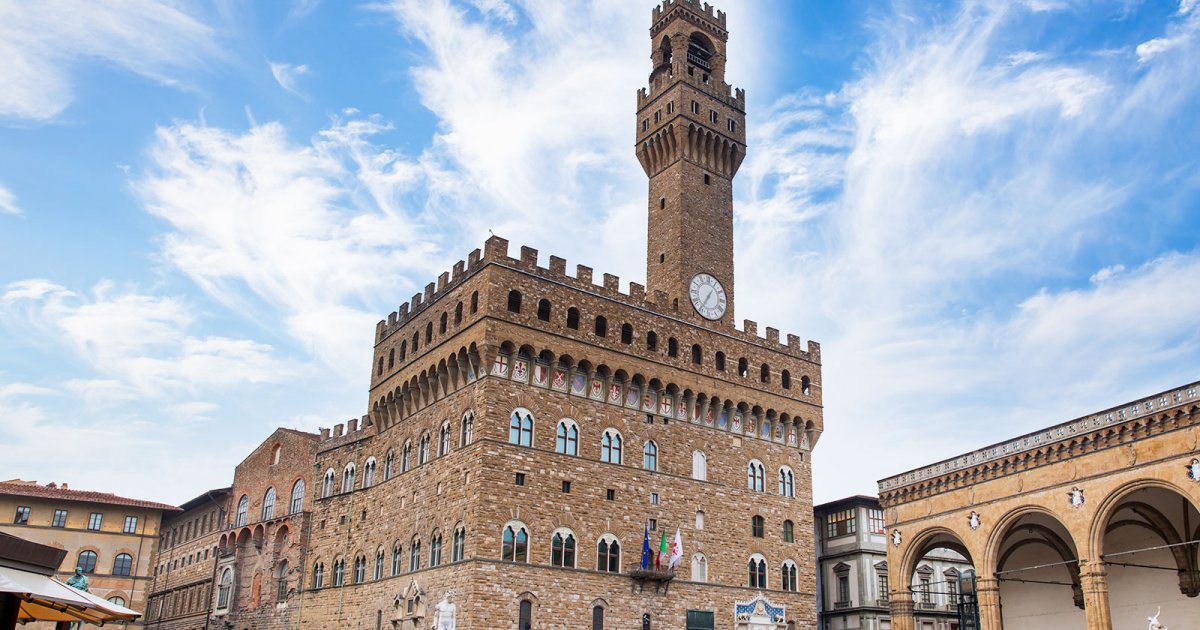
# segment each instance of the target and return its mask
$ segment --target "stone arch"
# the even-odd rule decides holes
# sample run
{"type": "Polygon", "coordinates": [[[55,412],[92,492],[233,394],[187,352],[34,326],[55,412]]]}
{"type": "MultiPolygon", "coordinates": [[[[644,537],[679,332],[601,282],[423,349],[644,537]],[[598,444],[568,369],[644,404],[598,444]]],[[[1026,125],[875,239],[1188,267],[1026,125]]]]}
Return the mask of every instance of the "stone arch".
{"type": "Polygon", "coordinates": [[[975,565],[975,556],[959,534],[951,529],[940,526],[934,526],[919,533],[906,545],[900,564],[893,568],[898,572],[896,581],[891,586],[893,592],[900,588],[907,590],[907,586],[911,583],[917,567],[921,560],[931,551],[938,548],[946,548],[958,553],[967,559],[970,564],[975,565]]]}
{"type": "MultiPolygon", "coordinates": [[[[1103,541],[1106,527],[1123,500],[1137,491],[1150,488],[1155,488],[1174,493],[1188,500],[1193,509],[1200,510],[1200,490],[1194,487],[1189,490],[1169,481],[1157,479],[1139,479],[1122,485],[1111,491],[1098,506],[1090,526],[1087,547],[1089,558],[1100,558],[1103,552],[1103,541]]],[[[1200,539],[1200,523],[1191,539],[1200,539]]]]}

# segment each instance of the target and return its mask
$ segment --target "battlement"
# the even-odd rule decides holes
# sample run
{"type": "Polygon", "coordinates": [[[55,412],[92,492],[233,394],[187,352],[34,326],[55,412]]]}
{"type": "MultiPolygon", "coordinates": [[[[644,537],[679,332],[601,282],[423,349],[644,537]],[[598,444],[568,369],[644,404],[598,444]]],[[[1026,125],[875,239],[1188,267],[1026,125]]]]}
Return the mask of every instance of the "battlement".
{"type": "Polygon", "coordinates": [[[660,69],[655,72],[648,87],[640,88],[637,92],[637,102],[639,111],[653,100],[658,98],[678,80],[691,84],[704,94],[720,101],[724,104],[745,113],[745,90],[741,88],[735,88],[726,82],[718,82],[712,79],[705,83],[702,77],[689,75],[679,62],[670,64],[670,72],[664,72],[660,69]]]}
{"type": "Polygon", "coordinates": [[[484,266],[480,249],[474,249],[465,262],[461,260],[454,264],[451,271],[439,274],[436,283],[428,283],[423,292],[414,294],[408,303],[401,304],[397,310],[390,313],[386,320],[382,320],[377,323],[376,342],[381,341],[425,310],[433,302],[447,292],[455,288],[484,266]]]}
{"type": "Polygon", "coordinates": [[[654,7],[652,11],[652,21],[655,25],[674,10],[685,7],[698,14],[712,21],[724,31],[727,27],[727,21],[725,12],[716,9],[708,3],[702,3],[697,0],[663,0],[660,6],[654,7]]]}
{"type": "Polygon", "coordinates": [[[323,427],[319,429],[320,436],[318,450],[323,451],[342,446],[370,436],[375,434],[374,426],[371,416],[367,414],[358,419],[350,419],[343,423],[337,423],[331,428],[323,427]]]}

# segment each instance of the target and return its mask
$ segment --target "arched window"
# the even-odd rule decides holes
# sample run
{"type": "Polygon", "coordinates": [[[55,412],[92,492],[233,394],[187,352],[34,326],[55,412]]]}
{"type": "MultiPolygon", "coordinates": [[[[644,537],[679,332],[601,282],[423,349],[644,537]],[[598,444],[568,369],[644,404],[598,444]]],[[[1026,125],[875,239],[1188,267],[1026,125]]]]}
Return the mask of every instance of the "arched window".
{"type": "Polygon", "coordinates": [[[738,376],[744,378],[748,375],[748,362],[744,357],[739,359],[738,364],[738,376]]]}
{"type": "Polygon", "coordinates": [[[692,363],[698,365],[702,363],[702,351],[700,345],[694,343],[691,348],[691,355],[692,363]]]}
{"type": "Polygon", "coordinates": [[[406,358],[407,350],[407,341],[402,341],[400,348],[400,360],[404,360],[406,358]]]}
{"type": "Polygon", "coordinates": [[[768,364],[765,363],[761,365],[760,372],[760,383],[770,383],[770,370],[768,364]]]}
{"type": "Polygon", "coordinates": [[[614,429],[605,429],[602,435],[601,446],[601,461],[607,463],[622,464],[622,436],[614,429]]]}
{"type": "Polygon", "coordinates": [[[529,447],[532,446],[532,438],[534,426],[534,420],[532,414],[528,410],[521,408],[514,410],[510,418],[509,444],[529,447]]]}
{"type": "Polygon", "coordinates": [[[442,536],[440,530],[434,530],[430,540],[429,553],[429,567],[435,567],[441,565],[442,545],[442,536]]]}
{"type": "Polygon", "coordinates": [[[603,572],[620,573],[620,547],[619,542],[616,537],[611,534],[606,534],[597,542],[597,570],[603,572]]]}
{"type": "Polygon", "coordinates": [[[278,604],[286,601],[288,593],[287,579],[288,571],[288,564],[287,560],[281,560],[278,565],[276,572],[277,589],[276,590],[276,600],[278,604]]]}
{"type": "Polygon", "coordinates": [[[355,558],[354,565],[354,573],[353,578],[355,584],[360,584],[366,581],[366,556],[359,556],[355,558]]]}
{"type": "Polygon", "coordinates": [[[432,342],[433,330],[433,322],[428,322],[426,326],[426,330],[425,339],[426,345],[428,345],[432,342]]]}
{"type": "Polygon", "coordinates": [[[706,457],[704,453],[700,451],[693,451],[692,472],[692,479],[705,481],[707,477],[707,466],[706,457]]]}
{"type": "Polygon", "coordinates": [[[764,538],[765,520],[761,515],[754,515],[752,518],[752,536],[756,538],[764,538]]]}
{"type": "Polygon", "coordinates": [[[245,526],[247,524],[248,504],[248,496],[244,495],[239,500],[235,515],[235,527],[245,526]]]}
{"type": "Polygon", "coordinates": [[[394,576],[401,574],[403,552],[401,543],[396,542],[393,547],[391,562],[391,575],[394,576]]]}
{"type": "Polygon", "coordinates": [[[233,573],[231,568],[227,568],[223,571],[219,582],[217,604],[217,609],[225,609],[229,606],[233,580],[233,573]]]}
{"type": "Polygon", "coordinates": [[[339,587],[344,584],[345,576],[345,564],[344,559],[338,559],[334,561],[333,570],[333,581],[332,585],[335,587],[339,587]]]}
{"type": "Polygon", "coordinates": [[[678,354],[678,341],[672,337],[668,339],[668,356],[672,358],[676,358],[678,354]]]}
{"type": "Polygon", "coordinates": [[[123,597],[119,596],[111,596],[107,598],[107,601],[116,605],[124,607],[126,605],[126,601],[123,597]]]}
{"type": "Polygon", "coordinates": [[[758,588],[762,589],[767,587],[767,571],[765,558],[759,554],[753,554],[748,563],[749,582],[748,585],[751,588],[758,588]]]}
{"type": "Polygon", "coordinates": [[[542,299],[538,301],[537,318],[541,321],[550,321],[551,315],[551,305],[548,299],[542,299]]]}
{"type": "Polygon", "coordinates": [[[127,576],[131,575],[132,561],[132,555],[125,553],[120,553],[115,557],[112,571],[112,575],[117,576],[127,576]]]}
{"type": "Polygon", "coordinates": [[[401,462],[401,472],[407,472],[411,459],[411,441],[406,441],[402,447],[401,462]]]}
{"type": "Polygon", "coordinates": [[[599,605],[594,605],[592,611],[592,623],[591,630],[603,630],[604,626],[604,614],[605,610],[603,606],[599,605]]]}
{"type": "Polygon", "coordinates": [[[302,511],[305,491],[305,485],[303,479],[298,479],[293,485],[289,505],[289,514],[296,514],[302,511]]]}
{"type": "Polygon", "coordinates": [[[439,334],[443,334],[446,333],[448,325],[448,313],[443,312],[440,317],[439,330],[439,334]]]}
{"type": "Polygon", "coordinates": [[[781,373],[781,384],[784,389],[791,389],[791,378],[790,371],[785,369],[781,373]]]}
{"type": "Polygon", "coordinates": [[[395,349],[394,347],[389,350],[388,361],[388,369],[393,369],[395,362],[395,349]]]}
{"type": "Polygon", "coordinates": [[[478,290],[472,293],[471,299],[470,312],[473,314],[477,312],[478,308],[478,290]]]}
{"type": "Polygon", "coordinates": [[[264,496],[261,512],[261,520],[271,520],[274,516],[274,509],[276,498],[276,492],[274,487],[269,487],[264,496]]]}
{"type": "Polygon", "coordinates": [[[323,479],[322,488],[322,499],[332,495],[334,491],[334,484],[335,474],[334,470],[331,468],[326,471],[323,479]]]}
{"type": "Polygon", "coordinates": [[[792,471],[789,467],[785,466],[780,468],[779,472],[778,491],[780,495],[791,498],[794,497],[794,475],[792,471]]]}
{"type": "Polygon", "coordinates": [[[415,357],[418,350],[419,344],[419,332],[414,332],[412,339],[412,348],[415,357]]]}
{"type": "Polygon", "coordinates": [[[594,334],[599,337],[605,337],[607,333],[607,322],[605,317],[601,316],[597,316],[595,319],[594,330],[594,334]]]}
{"type": "Polygon", "coordinates": [[[648,351],[657,351],[658,338],[656,333],[653,330],[647,333],[646,342],[648,351]]]}
{"type": "Polygon", "coordinates": [[[695,582],[707,582],[707,561],[705,556],[701,553],[697,553],[692,557],[691,566],[691,580],[695,582]]]}
{"type": "Polygon", "coordinates": [[[276,445],[273,450],[272,461],[272,465],[276,465],[280,463],[282,451],[282,447],[280,445],[276,445]]]}
{"type": "Polygon", "coordinates": [[[519,617],[518,630],[531,630],[532,626],[532,602],[526,598],[520,601],[519,610],[519,617]]]}
{"type": "Polygon", "coordinates": [[[578,330],[579,324],[580,317],[578,309],[574,307],[570,307],[567,312],[567,328],[578,330]]]}
{"type": "Polygon", "coordinates": [[[364,474],[362,484],[362,488],[368,488],[373,486],[374,484],[377,462],[374,457],[369,457],[364,466],[364,474]]]}
{"type": "Polygon", "coordinates": [[[725,371],[725,355],[722,351],[715,352],[715,368],[720,371],[725,371]]]}
{"type": "Polygon", "coordinates": [[[628,345],[632,344],[633,334],[633,330],[632,325],[626,323],[622,325],[621,332],[621,343],[628,345]]]}
{"type": "Polygon", "coordinates": [[[313,575],[313,586],[318,589],[323,587],[324,577],[324,566],[322,562],[317,562],[314,564],[313,575]]]}
{"type": "Polygon", "coordinates": [[[468,410],[468,411],[464,413],[461,420],[460,435],[460,447],[468,446],[472,442],[473,432],[473,411],[468,410]]]}
{"type": "Polygon", "coordinates": [[[579,433],[578,426],[571,420],[565,418],[558,423],[556,434],[556,444],[555,449],[557,453],[572,455],[578,455],[578,443],[579,433]]]}
{"type": "Polygon", "coordinates": [[[384,368],[384,357],[380,356],[378,360],[377,372],[377,376],[382,375],[384,368]]]}
{"type": "Polygon", "coordinates": [[[350,462],[345,467],[343,471],[341,490],[342,493],[346,493],[351,492],[354,488],[356,473],[356,467],[354,463],[350,462]]]}
{"type": "Polygon", "coordinates": [[[643,453],[643,469],[653,471],[657,471],[658,451],[658,447],[654,441],[648,441],[644,444],[643,453]]]}
{"type": "Polygon", "coordinates": [[[795,563],[790,560],[786,560],[782,563],[781,570],[781,590],[794,592],[798,591],[797,574],[797,569],[795,563]]]}
{"type": "Polygon", "coordinates": [[[763,492],[765,480],[764,477],[764,468],[761,462],[757,460],[751,460],[748,465],[747,472],[748,489],[759,492],[763,492]]]}
{"type": "Polygon", "coordinates": [[[390,448],[385,455],[384,474],[384,481],[391,479],[394,474],[394,451],[390,448]]]}
{"type": "Polygon", "coordinates": [[[804,395],[810,395],[811,393],[810,380],[808,376],[801,376],[801,390],[804,395]]]}
{"type": "Polygon", "coordinates": [[[459,526],[454,533],[452,545],[452,562],[460,561],[464,559],[465,547],[465,527],[459,526]]]}
{"type": "Polygon", "coordinates": [[[528,562],[528,530],[524,524],[519,522],[513,522],[506,525],[502,534],[502,542],[501,559],[505,561],[522,562],[528,562]]]}
{"type": "Polygon", "coordinates": [[[553,566],[574,568],[576,565],[576,540],[574,534],[570,530],[562,529],[553,533],[551,544],[551,563],[553,566]]]}
{"type": "Polygon", "coordinates": [[[410,545],[410,553],[409,572],[414,572],[420,569],[420,549],[421,545],[419,537],[414,536],[410,545]]]}
{"type": "Polygon", "coordinates": [[[439,435],[438,455],[439,457],[447,455],[450,449],[451,437],[451,426],[449,422],[445,422],[442,426],[439,435]]]}
{"type": "Polygon", "coordinates": [[[428,462],[429,458],[430,437],[428,433],[424,433],[420,438],[418,450],[418,465],[424,464],[428,462]]]}
{"type": "Polygon", "coordinates": [[[463,317],[463,306],[462,302],[458,302],[455,308],[454,326],[457,326],[461,324],[463,317]]]}
{"type": "Polygon", "coordinates": [[[520,313],[521,305],[522,296],[520,292],[514,289],[509,291],[507,302],[507,311],[515,313],[520,313]]]}
{"type": "Polygon", "coordinates": [[[794,542],[794,523],[790,520],[785,520],[783,524],[783,541],[789,543],[794,542]]]}
{"type": "Polygon", "coordinates": [[[700,530],[704,530],[705,515],[702,510],[697,510],[695,520],[695,529],[700,530]]]}
{"type": "Polygon", "coordinates": [[[383,547],[379,547],[376,552],[373,579],[378,581],[384,577],[384,569],[385,555],[383,547]]]}

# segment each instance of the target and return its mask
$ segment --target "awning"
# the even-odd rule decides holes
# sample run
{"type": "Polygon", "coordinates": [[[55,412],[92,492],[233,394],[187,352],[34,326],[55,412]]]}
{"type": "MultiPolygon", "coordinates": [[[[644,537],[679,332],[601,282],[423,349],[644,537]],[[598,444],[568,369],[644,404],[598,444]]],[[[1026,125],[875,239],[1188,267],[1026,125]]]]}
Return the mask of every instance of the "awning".
{"type": "Polygon", "coordinates": [[[20,599],[21,603],[18,620],[22,622],[35,620],[56,621],[80,621],[102,625],[107,622],[134,620],[141,614],[93,595],[70,587],[50,577],[10,567],[0,567],[0,593],[10,594],[20,599]]]}

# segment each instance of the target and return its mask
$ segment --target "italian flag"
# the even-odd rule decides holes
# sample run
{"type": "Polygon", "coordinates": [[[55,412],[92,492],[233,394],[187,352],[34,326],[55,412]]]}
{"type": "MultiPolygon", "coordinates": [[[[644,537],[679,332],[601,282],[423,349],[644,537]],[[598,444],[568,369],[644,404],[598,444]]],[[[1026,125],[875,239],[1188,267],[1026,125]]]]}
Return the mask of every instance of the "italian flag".
{"type": "Polygon", "coordinates": [[[660,546],[655,558],[655,568],[661,570],[661,561],[667,553],[667,545],[665,535],[665,531],[663,531],[661,535],[660,546]]]}

